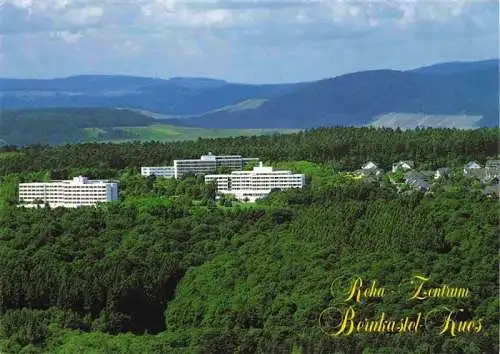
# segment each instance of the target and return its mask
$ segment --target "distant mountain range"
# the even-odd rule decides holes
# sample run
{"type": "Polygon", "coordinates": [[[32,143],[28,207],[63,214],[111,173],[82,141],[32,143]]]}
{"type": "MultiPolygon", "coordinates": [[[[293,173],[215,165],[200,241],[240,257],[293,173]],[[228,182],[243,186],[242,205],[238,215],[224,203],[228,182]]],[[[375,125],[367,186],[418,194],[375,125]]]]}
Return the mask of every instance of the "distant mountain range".
{"type": "Polygon", "coordinates": [[[16,108],[95,107],[107,108],[122,107],[145,110],[167,115],[196,115],[228,106],[233,105],[245,100],[257,98],[269,98],[276,94],[287,92],[303,84],[252,85],[231,83],[221,80],[201,78],[173,78],[168,80],[127,76],[114,76],[86,75],[59,79],[34,80],[30,79],[0,79],[0,105],[3,109],[16,108]]]}
{"type": "Polygon", "coordinates": [[[463,72],[474,71],[484,69],[498,69],[499,63],[499,59],[492,59],[488,60],[471,62],[451,62],[436,64],[422,67],[415,69],[409,71],[415,73],[428,74],[451,74],[463,72]]]}
{"type": "Polygon", "coordinates": [[[488,62],[442,64],[410,71],[379,70],[358,72],[315,82],[275,96],[253,109],[231,111],[223,110],[184,120],[171,121],[172,123],[206,127],[231,128],[309,128],[328,125],[368,125],[376,122],[378,117],[392,113],[437,115],[480,116],[475,126],[498,126],[499,108],[499,61],[486,61],[488,62]]]}
{"type": "Polygon", "coordinates": [[[482,61],[443,63],[406,71],[384,70],[363,71],[308,83],[257,85],[231,83],[221,80],[202,78],[173,78],[168,80],[127,76],[108,76],[90,75],[48,80],[14,79],[0,79],[0,105],[2,109],[22,108],[77,107],[127,108],[155,118],[162,118],[169,124],[210,128],[308,128],[330,125],[385,125],[387,121],[391,121],[392,126],[405,125],[439,124],[459,127],[464,124],[468,127],[497,126],[499,118],[499,59],[482,61]]]}

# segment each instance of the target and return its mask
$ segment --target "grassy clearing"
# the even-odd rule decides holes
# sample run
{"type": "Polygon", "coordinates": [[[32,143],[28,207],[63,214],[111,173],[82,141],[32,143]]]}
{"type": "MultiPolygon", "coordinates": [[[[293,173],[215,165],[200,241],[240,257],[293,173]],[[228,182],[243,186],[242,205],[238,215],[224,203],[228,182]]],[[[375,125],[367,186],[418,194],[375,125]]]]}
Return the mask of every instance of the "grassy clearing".
{"type": "Polygon", "coordinates": [[[98,128],[84,128],[85,134],[85,138],[88,140],[95,140],[100,139],[104,134],[105,136],[106,132],[104,129],[98,128]]]}
{"type": "Polygon", "coordinates": [[[186,127],[167,125],[152,125],[145,127],[126,127],[112,128],[115,130],[120,130],[127,134],[127,138],[119,141],[134,140],[145,140],[168,141],[193,140],[200,138],[219,138],[245,136],[264,135],[278,133],[292,133],[300,131],[296,129],[210,129],[191,127],[186,127]]]}

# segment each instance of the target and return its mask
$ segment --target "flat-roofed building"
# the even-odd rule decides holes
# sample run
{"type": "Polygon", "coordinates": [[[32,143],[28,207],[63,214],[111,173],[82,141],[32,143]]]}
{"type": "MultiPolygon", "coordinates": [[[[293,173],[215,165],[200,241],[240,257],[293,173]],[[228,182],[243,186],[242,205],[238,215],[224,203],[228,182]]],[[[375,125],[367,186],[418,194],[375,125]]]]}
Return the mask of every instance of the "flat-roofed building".
{"type": "Polygon", "coordinates": [[[179,178],[186,174],[190,173],[199,174],[205,174],[216,171],[217,163],[216,156],[210,154],[208,155],[202,155],[200,159],[184,159],[174,160],[174,164],[175,178],[179,178]]]}
{"type": "Polygon", "coordinates": [[[173,178],[175,175],[175,168],[172,166],[166,166],[162,167],[160,166],[158,167],[141,167],[141,174],[144,176],[148,176],[152,175],[165,178],[173,178]]]}
{"type": "Polygon", "coordinates": [[[273,167],[264,167],[261,162],[259,167],[254,167],[252,171],[234,171],[230,174],[225,174],[205,175],[205,183],[215,182],[218,194],[232,194],[237,199],[242,200],[249,199],[247,200],[253,202],[257,199],[266,197],[273,189],[277,189],[284,190],[294,188],[303,188],[305,184],[305,174],[294,174],[290,171],[273,170],[273,167]]]}
{"type": "Polygon", "coordinates": [[[86,177],[81,176],[68,180],[63,180],[44,182],[23,183],[19,184],[19,200],[20,206],[33,207],[38,205],[43,206],[47,204],[51,207],[69,207],[90,206],[95,205],[99,202],[106,202],[118,200],[118,182],[105,180],[90,180],[86,177]]]}
{"type": "Polygon", "coordinates": [[[215,172],[220,167],[225,167],[232,171],[242,170],[246,165],[253,162],[256,163],[260,160],[257,158],[244,158],[239,155],[215,155],[208,153],[207,155],[203,155],[198,159],[175,159],[173,166],[159,167],[141,167],[141,174],[146,176],[153,174],[157,176],[180,178],[184,175],[190,173],[197,174],[206,174],[215,172]],[[159,173],[154,173],[151,171],[156,171],[159,173]]]}

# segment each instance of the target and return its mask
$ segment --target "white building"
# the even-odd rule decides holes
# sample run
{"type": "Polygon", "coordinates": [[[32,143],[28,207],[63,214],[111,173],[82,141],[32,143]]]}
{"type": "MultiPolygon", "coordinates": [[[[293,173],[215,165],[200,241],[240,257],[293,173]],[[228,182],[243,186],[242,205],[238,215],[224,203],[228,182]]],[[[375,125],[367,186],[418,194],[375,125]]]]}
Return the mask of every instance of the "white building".
{"type": "Polygon", "coordinates": [[[464,172],[466,172],[468,170],[476,169],[480,169],[481,167],[481,165],[475,161],[469,161],[464,167],[464,172]]]}
{"type": "Polygon", "coordinates": [[[372,161],[369,161],[360,167],[362,168],[360,169],[365,170],[373,170],[378,168],[378,165],[372,161]]]}
{"type": "Polygon", "coordinates": [[[63,180],[46,182],[24,183],[19,184],[19,198],[20,206],[31,207],[38,205],[43,206],[47,203],[51,207],[68,207],[91,206],[99,202],[105,202],[118,200],[118,183],[104,180],[90,180],[86,177],[79,176],[69,180],[63,180]]]}
{"type": "Polygon", "coordinates": [[[230,194],[234,195],[236,199],[243,200],[247,199],[253,203],[256,199],[265,197],[275,188],[283,190],[293,188],[302,188],[305,184],[305,174],[294,174],[290,171],[283,171],[275,170],[271,167],[263,167],[261,162],[259,167],[254,167],[252,171],[234,171],[230,174],[207,175],[205,178],[205,183],[215,182],[218,194],[230,194]]]}
{"type": "Polygon", "coordinates": [[[258,162],[259,158],[244,158],[239,155],[228,155],[218,156],[210,153],[207,155],[202,155],[200,159],[180,159],[174,160],[174,166],[158,167],[141,167],[141,174],[145,176],[153,175],[169,178],[179,178],[188,173],[203,174],[212,173],[216,171],[218,167],[227,167],[230,171],[241,170],[250,162],[258,162]]]}
{"type": "Polygon", "coordinates": [[[485,165],[486,177],[487,180],[491,180],[495,178],[499,178],[500,176],[500,160],[488,160],[485,165]]]}
{"type": "Polygon", "coordinates": [[[414,162],[412,161],[400,161],[396,163],[393,163],[392,168],[392,172],[394,173],[398,171],[399,170],[407,171],[413,169],[414,167],[414,162]]]}
{"type": "Polygon", "coordinates": [[[434,178],[436,180],[444,177],[448,177],[452,172],[450,168],[446,167],[442,167],[442,168],[437,169],[435,173],[434,178]]]}
{"type": "Polygon", "coordinates": [[[154,175],[160,177],[167,178],[171,178],[175,176],[175,168],[172,166],[166,166],[162,167],[141,167],[141,173],[143,176],[147,176],[154,175]]]}

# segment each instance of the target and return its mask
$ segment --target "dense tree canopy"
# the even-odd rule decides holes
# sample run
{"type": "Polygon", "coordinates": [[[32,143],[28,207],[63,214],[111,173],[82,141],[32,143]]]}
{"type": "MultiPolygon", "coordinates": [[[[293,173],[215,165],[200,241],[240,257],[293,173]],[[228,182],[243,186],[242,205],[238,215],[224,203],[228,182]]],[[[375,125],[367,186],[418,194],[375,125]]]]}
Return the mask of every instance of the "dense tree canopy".
{"type": "Polygon", "coordinates": [[[423,169],[445,166],[457,168],[470,159],[481,162],[497,153],[498,130],[457,131],[449,130],[392,131],[388,130],[333,128],[283,136],[208,140],[174,144],[148,143],[67,145],[59,147],[2,148],[0,156],[0,351],[8,353],[132,353],[375,353],[398,352],[427,353],[498,353],[498,201],[487,197],[471,183],[457,177],[438,184],[426,196],[418,192],[399,193],[386,179],[369,183],[343,177],[332,170],[355,169],[368,160],[376,161],[387,170],[396,159],[412,159],[423,169]],[[335,278],[358,275],[387,286],[388,295],[378,302],[369,301],[357,307],[364,317],[374,318],[384,312],[395,318],[428,312],[442,305],[465,309],[462,320],[482,319],[485,328],[480,332],[450,336],[424,332],[415,334],[359,334],[334,339],[324,334],[318,324],[321,312],[336,303],[329,287],[335,278]],[[275,165],[306,173],[308,184],[304,190],[276,191],[252,206],[225,199],[215,201],[214,185],[205,185],[202,177],[188,176],[178,181],[139,176],[139,166],[167,164],[178,157],[196,157],[208,151],[258,157],[275,165]],[[16,186],[18,182],[72,177],[81,174],[94,178],[120,178],[120,201],[91,208],[65,209],[32,209],[16,208],[16,186]],[[395,291],[415,273],[424,274],[437,283],[468,287],[473,295],[464,299],[432,299],[412,302],[395,291]]]}

